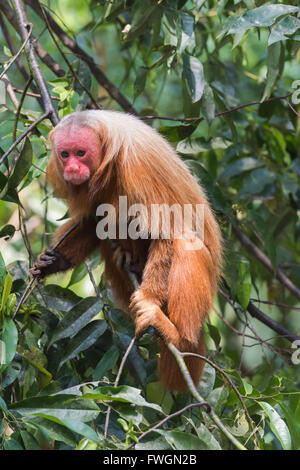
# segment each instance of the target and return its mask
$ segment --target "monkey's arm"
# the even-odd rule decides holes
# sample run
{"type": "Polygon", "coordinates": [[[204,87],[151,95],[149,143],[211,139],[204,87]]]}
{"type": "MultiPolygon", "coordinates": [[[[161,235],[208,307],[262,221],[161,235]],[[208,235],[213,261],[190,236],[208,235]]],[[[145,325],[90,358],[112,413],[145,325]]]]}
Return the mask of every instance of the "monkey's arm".
{"type": "MultiPolygon", "coordinates": [[[[49,249],[40,255],[38,260],[30,271],[32,275],[37,277],[41,280],[48,275],[67,270],[78,265],[92,253],[99,244],[99,240],[96,234],[96,220],[91,218],[82,220],[79,226],[74,229],[61,243],[57,249],[49,249]]],[[[77,223],[73,220],[70,220],[60,228],[58,230],[55,235],[53,246],[77,223]]]]}

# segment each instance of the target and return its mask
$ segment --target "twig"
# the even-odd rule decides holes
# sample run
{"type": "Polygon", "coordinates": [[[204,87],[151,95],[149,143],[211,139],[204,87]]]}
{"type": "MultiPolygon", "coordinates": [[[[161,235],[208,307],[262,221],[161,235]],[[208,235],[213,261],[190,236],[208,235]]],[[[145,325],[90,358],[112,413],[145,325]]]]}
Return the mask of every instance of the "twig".
{"type": "Polygon", "coordinates": [[[242,396],[238,389],[227,373],[220,367],[212,361],[205,356],[195,353],[189,353],[181,352],[182,357],[186,357],[190,356],[197,357],[201,360],[205,361],[209,364],[221,374],[225,378],[236,394],[238,398],[240,401],[245,413],[248,422],[252,432],[254,436],[255,441],[258,448],[260,447],[259,442],[256,435],[255,430],[253,426],[253,422],[249,414],[249,413],[242,396]]]}
{"type": "Polygon", "coordinates": [[[13,136],[13,142],[16,140],[17,128],[19,117],[20,116],[24,100],[26,96],[27,91],[30,86],[33,79],[33,78],[34,77],[30,76],[26,84],[19,103],[16,113],[15,121],[14,125],[13,136]]]}
{"type": "Polygon", "coordinates": [[[12,86],[7,75],[5,73],[2,80],[6,85],[7,92],[15,108],[17,109],[19,105],[19,103],[12,86]]]}
{"type": "MultiPolygon", "coordinates": [[[[65,75],[65,71],[61,68],[59,64],[55,62],[39,41],[32,34],[32,43],[34,47],[37,54],[41,60],[56,76],[61,77],[65,75]]],[[[0,7],[7,19],[12,25],[17,32],[19,29],[18,24],[14,10],[10,7],[8,2],[5,0],[0,0],[0,7]]],[[[26,80],[27,73],[23,65],[21,63],[23,71],[19,66],[21,72],[26,80]]],[[[31,91],[35,92],[37,91],[34,86],[31,91]]]]}
{"type": "MultiPolygon", "coordinates": [[[[275,321],[265,314],[259,309],[251,302],[249,302],[247,309],[251,316],[258,319],[260,321],[277,333],[282,337],[283,337],[291,342],[293,342],[300,339],[300,337],[294,333],[284,327],[275,321]]],[[[231,299],[229,297],[222,289],[219,289],[219,293],[232,305],[231,299]]],[[[237,310],[234,308],[235,312],[237,310]]]]}
{"type": "Polygon", "coordinates": [[[300,311],[300,307],[297,307],[290,305],[282,303],[273,302],[259,299],[253,299],[252,297],[251,301],[256,303],[260,303],[264,304],[278,307],[291,310],[296,310],[300,311]]]}
{"type": "MultiPolygon", "coordinates": [[[[0,26],[4,37],[10,50],[12,55],[16,55],[17,54],[17,50],[14,45],[13,41],[9,33],[5,23],[4,19],[0,13],[0,26]]],[[[28,81],[29,77],[25,68],[20,58],[17,58],[16,63],[17,66],[25,81],[26,82],[28,81]]],[[[13,14],[13,11],[6,2],[4,5],[4,2],[0,0],[0,7],[3,11],[3,6],[5,9],[6,12],[7,8],[12,11],[13,14]]],[[[33,83],[32,82],[31,87],[30,87],[33,93],[37,93],[37,91],[38,91],[33,83]]],[[[42,107],[42,103],[41,98],[39,95],[38,100],[39,103],[42,107]]],[[[14,22],[15,26],[13,27],[17,28],[17,24],[15,20],[14,22]]],[[[17,90],[13,88],[14,92],[18,92],[17,90]]],[[[4,15],[7,17],[6,13],[4,11],[4,15]]],[[[11,22],[8,18],[7,19],[11,22]]]]}
{"type": "Polygon", "coordinates": [[[41,2],[38,2],[45,22],[48,30],[57,48],[58,49],[69,68],[74,77],[80,85],[85,92],[86,92],[90,99],[92,104],[95,109],[100,109],[89,90],[88,90],[78,75],[73,68],[71,64],[66,55],[60,46],[58,41],[57,41],[53,32],[50,24],[44,10],[43,9],[40,3],[41,2]]]}
{"type": "MultiPolygon", "coordinates": [[[[184,378],[190,392],[193,396],[197,402],[201,402],[205,401],[201,396],[197,390],[190,375],[187,367],[180,351],[172,344],[168,342],[167,346],[173,355],[184,378]]],[[[234,446],[240,450],[247,450],[245,446],[238,441],[224,425],[213,409],[207,402],[207,412],[213,421],[216,425],[226,436],[230,440],[234,446]]]]}
{"type": "MultiPolygon", "coordinates": [[[[88,54],[69,36],[65,32],[55,21],[51,15],[44,10],[52,29],[62,43],[78,57],[85,62],[86,62],[91,72],[100,85],[104,87],[111,97],[126,111],[136,115],[138,114],[134,107],[131,104],[115,85],[113,85],[100,68],[88,54]]],[[[42,19],[43,17],[39,4],[33,0],[26,0],[26,2],[42,19]]]]}
{"type": "Polygon", "coordinates": [[[293,294],[300,300],[300,291],[290,279],[282,272],[280,268],[276,268],[276,274],[270,259],[241,231],[236,226],[232,225],[232,230],[234,234],[245,248],[253,255],[273,274],[275,274],[277,279],[293,294]]]}
{"type": "MultiPolygon", "coordinates": [[[[221,117],[228,114],[238,111],[242,109],[250,106],[263,104],[271,101],[280,100],[285,100],[293,94],[289,92],[289,94],[277,97],[273,97],[269,98],[264,101],[255,101],[239,105],[233,108],[215,114],[215,117],[221,117]]],[[[151,120],[156,119],[173,121],[186,122],[200,122],[205,118],[201,117],[198,117],[177,118],[166,116],[151,115],[147,116],[140,116],[140,119],[145,120],[151,120]]],[[[291,104],[287,101],[289,105],[291,104]]]]}
{"type": "Polygon", "coordinates": [[[17,53],[11,60],[7,65],[0,75],[0,81],[7,71],[11,66],[17,59],[20,55],[24,49],[28,42],[32,33],[32,24],[31,24],[27,26],[29,30],[27,36],[26,35],[23,43],[21,47],[17,53]]]}
{"type": "MultiPolygon", "coordinates": [[[[41,98],[41,94],[39,93],[37,93],[29,92],[27,90],[26,95],[29,96],[37,98],[41,98]]],[[[24,90],[13,87],[14,92],[19,94],[23,94],[24,90]]],[[[60,98],[56,96],[51,96],[52,101],[53,100],[60,101],[60,98]]]]}
{"type": "MultiPolygon", "coordinates": [[[[28,63],[32,74],[42,96],[43,105],[44,109],[48,114],[53,125],[58,124],[59,120],[56,111],[54,107],[46,84],[43,76],[41,73],[35,54],[34,47],[29,37],[28,42],[25,47],[28,63]]],[[[27,38],[26,37],[27,30],[29,26],[24,7],[21,0],[12,0],[13,5],[16,11],[20,34],[23,39],[27,38]]]]}
{"type": "MultiPolygon", "coordinates": [[[[177,411],[167,416],[157,424],[146,431],[139,436],[138,441],[139,442],[146,436],[163,425],[164,424],[169,420],[176,417],[177,416],[182,414],[188,410],[192,408],[198,407],[202,407],[203,406],[207,408],[207,402],[203,401],[203,402],[196,403],[192,403],[177,411]]],[[[125,450],[129,450],[130,449],[136,445],[136,443],[132,443],[132,444],[125,449],[125,450]]]]}
{"type": "Polygon", "coordinates": [[[45,119],[49,117],[50,113],[50,111],[48,111],[45,113],[39,118],[30,125],[15,141],[3,155],[0,160],[0,166],[8,156],[21,141],[41,122],[45,119]]]}
{"type": "MultiPolygon", "coordinates": [[[[122,359],[118,372],[114,385],[114,387],[117,387],[123,370],[127,359],[133,347],[136,339],[137,338],[133,337],[122,359]]],[[[111,409],[111,407],[108,407],[106,417],[104,431],[104,437],[106,438],[107,436],[109,424],[111,409]]]]}
{"type": "MultiPolygon", "coordinates": [[[[13,319],[16,316],[29,293],[31,288],[34,284],[37,279],[37,277],[32,277],[20,300],[12,317],[13,319]]],[[[53,250],[57,249],[60,245],[70,233],[74,231],[79,225],[80,223],[78,222],[72,226],[56,243],[52,248],[53,250]]]]}

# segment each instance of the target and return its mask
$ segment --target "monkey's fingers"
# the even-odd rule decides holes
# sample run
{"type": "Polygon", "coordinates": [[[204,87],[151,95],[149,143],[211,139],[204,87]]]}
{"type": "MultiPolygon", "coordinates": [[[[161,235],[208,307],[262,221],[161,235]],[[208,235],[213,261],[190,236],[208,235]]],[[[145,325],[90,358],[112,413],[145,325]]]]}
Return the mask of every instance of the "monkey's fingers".
{"type": "Polygon", "coordinates": [[[40,260],[47,261],[52,261],[56,260],[56,257],[51,255],[48,255],[44,253],[44,255],[43,253],[40,257],[40,260]]]}

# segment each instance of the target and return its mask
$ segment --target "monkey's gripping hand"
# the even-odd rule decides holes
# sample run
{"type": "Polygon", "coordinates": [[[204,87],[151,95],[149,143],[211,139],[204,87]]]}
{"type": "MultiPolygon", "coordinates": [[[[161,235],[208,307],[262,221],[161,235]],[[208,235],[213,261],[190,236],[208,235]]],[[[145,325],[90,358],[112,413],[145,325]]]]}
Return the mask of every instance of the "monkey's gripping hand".
{"type": "Polygon", "coordinates": [[[32,276],[38,278],[39,282],[43,282],[44,278],[49,275],[52,274],[69,269],[71,266],[71,264],[59,251],[51,249],[47,249],[46,251],[39,256],[33,267],[28,271],[32,276]]]}

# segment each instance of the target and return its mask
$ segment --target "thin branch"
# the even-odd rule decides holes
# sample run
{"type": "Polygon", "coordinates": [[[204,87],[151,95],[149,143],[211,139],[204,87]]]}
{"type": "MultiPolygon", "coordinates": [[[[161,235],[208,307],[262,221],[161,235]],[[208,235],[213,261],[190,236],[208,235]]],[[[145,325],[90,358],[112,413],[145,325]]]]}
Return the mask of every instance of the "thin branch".
{"type": "Polygon", "coordinates": [[[45,12],[41,6],[40,2],[38,2],[45,22],[48,30],[56,46],[66,63],[74,77],[80,85],[85,92],[86,92],[90,99],[92,104],[95,109],[101,109],[96,102],[93,97],[89,90],[86,87],[78,75],[73,68],[71,64],[66,55],[60,46],[59,42],[57,41],[53,32],[51,26],[45,13],[45,12]]]}
{"type": "MultiPolygon", "coordinates": [[[[202,407],[203,406],[207,408],[207,402],[203,401],[203,402],[196,403],[192,403],[177,411],[167,416],[157,424],[146,431],[139,436],[138,441],[139,442],[145,437],[156,429],[158,429],[159,428],[169,420],[178,416],[184,413],[188,410],[192,408],[198,407],[202,407]]],[[[128,450],[130,449],[136,445],[135,441],[134,443],[133,443],[124,450],[128,450]]]]}
{"type": "MultiPolygon", "coordinates": [[[[11,37],[6,26],[3,16],[0,13],[0,25],[3,35],[10,50],[12,55],[16,55],[17,54],[17,50],[11,37]]],[[[25,81],[26,82],[28,81],[29,77],[29,76],[24,65],[23,64],[21,59],[17,57],[16,64],[19,70],[25,81]]],[[[34,84],[32,83],[30,87],[33,93],[37,93],[38,91],[34,84]]],[[[42,103],[41,98],[39,95],[38,100],[38,101],[41,107],[42,107],[42,103]]],[[[5,4],[5,8],[7,8],[8,7],[13,13],[13,10],[7,5],[9,4],[5,4]]],[[[3,9],[3,2],[0,1],[0,8],[3,9]]],[[[15,29],[17,29],[17,24],[15,20],[14,22],[15,26],[15,29]]],[[[4,14],[7,18],[7,16],[4,11],[4,14]]],[[[16,93],[17,91],[13,88],[16,93]]]]}
{"type": "MultiPolygon", "coordinates": [[[[65,32],[55,21],[51,15],[43,9],[45,14],[53,31],[64,45],[74,54],[86,63],[90,69],[91,72],[100,85],[104,87],[111,97],[126,111],[136,115],[138,114],[135,109],[128,100],[115,85],[113,85],[100,68],[88,54],[69,36],[65,32]]],[[[43,20],[43,15],[39,4],[33,0],[26,0],[26,2],[43,20]]]]}
{"type": "MultiPolygon", "coordinates": [[[[65,71],[61,68],[59,64],[55,62],[39,41],[32,34],[32,43],[34,47],[37,54],[41,60],[56,76],[61,77],[65,75],[65,71]]],[[[11,8],[6,0],[0,0],[0,7],[7,19],[9,21],[16,31],[20,31],[14,10],[11,8]]],[[[38,91],[32,88],[33,92],[38,91]]],[[[27,78],[24,76],[25,80],[27,78]]],[[[26,74],[26,70],[24,69],[26,74]]],[[[22,73],[24,75],[23,70],[22,73]]]]}
{"type": "MultiPolygon", "coordinates": [[[[24,302],[29,294],[31,289],[34,285],[37,279],[37,277],[32,277],[20,300],[12,317],[13,318],[15,318],[21,307],[24,302]]],[[[69,234],[75,230],[79,225],[80,223],[78,222],[72,226],[55,244],[53,247],[53,250],[56,250],[69,234]]]]}
{"type": "Polygon", "coordinates": [[[28,24],[28,31],[29,29],[27,36],[26,35],[23,43],[21,47],[17,53],[11,60],[7,65],[0,75],[0,81],[4,75],[5,75],[7,71],[11,66],[18,58],[24,49],[28,42],[32,33],[32,29],[33,27],[31,23],[29,26],[28,24]]]}
{"type": "Polygon", "coordinates": [[[16,116],[14,125],[13,136],[13,143],[16,139],[18,122],[21,112],[24,100],[26,96],[27,91],[30,86],[31,83],[34,77],[30,76],[26,84],[23,92],[16,112],[16,116]]]}
{"type": "MultiPolygon", "coordinates": [[[[37,93],[29,92],[27,90],[26,95],[28,96],[37,98],[41,98],[41,94],[39,93],[37,93]]],[[[23,94],[24,90],[13,87],[12,87],[14,92],[19,94],[23,94]]],[[[60,98],[56,96],[51,96],[52,101],[53,100],[60,101],[60,98]]]]}
{"type": "Polygon", "coordinates": [[[3,163],[8,156],[21,141],[39,124],[44,120],[50,116],[50,111],[48,111],[45,113],[39,118],[30,125],[15,141],[3,155],[0,160],[0,165],[3,163]]]}
{"type": "MultiPolygon", "coordinates": [[[[36,58],[35,53],[34,47],[30,38],[25,48],[26,53],[29,67],[37,85],[42,96],[43,106],[45,111],[48,112],[50,119],[54,126],[59,123],[59,119],[56,112],[54,107],[46,84],[43,75],[42,75],[36,58]]],[[[16,11],[20,34],[23,39],[26,39],[27,32],[29,25],[24,8],[21,0],[12,0],[13,5],[16,11]]]]}
{"type": "Polygon", "coordinates": [[[256,303],[260,303],[264,304],[278,307],[291,310],[296,310],[300,311],[300,307],[297,307],[290,305],[282,303],[273,302],[259,299],[253,299],[252,297],[251,301],[256,303]]]}
{"type": "MultiPolygon", "coordinates": [[[[205,401],[201,396],[196,388],[190,375],[187,367],[180,351],[172,344],[168,342],[167,346],[173,355],[175,359],[184,378],[190,392],[193,396],[197,402],[201,402],[205,401]]],[[[207,402],[207,412],[213,421],[216,425],[226,436],[230,440],[234,446],[240,450],[247,450],[245,446],[238,441],[224,425],[213,409],[207,402]]]]}
{"type": "MultiPolygon", "coordinates": [[[[127,359],[134,345],[136,339],[137,338],[133,337],[122,359],[118,372],[114,385],[114,387],[117,387],[123,370],[127,359]]],[[[107,436],[109,424],[111,409],[111,407],[108,407],[106,417],[104,431],[104,437],[106,438],[107,436]]]]}
{"type": "MultiPolygon", "coordinates": [[[[215,114],[215,118],[217,117],[221,117],[228,114],[235,112],[247,107],[267,103],[272,101],[281,100],[285,100],[293,94],[289,92],[289,94],[281,96],[268,98],[264,101],[255,101],[239,105],[233,108],[215,114]]],[[[167,116],[150,115],[148,116],[139,116],[143,120],[152,120],[156,119],[173,121],[186,122],[200,122],[205,118],[201,117],[176,118],[167,116]]],[[[290,105],[288,101],[286,102],[290,105]]]]}
{"type": "Polygon", "coordinates": [[[212,361],[205,356],[195,353],[189,353],[181,352],[182,357],[186,357],[191,356],[196,357],[206,362],[219,372],[225,379],[232,388],[236,394],[244,410],[246,418],[248,422],[255,439],[256,444],[259,449],[259,442],[256,435],[255,430],[253,426],[253,422],[249,414],[249,413],[242,396],[237,387],[226,372],[220,367],[212,361]]]}
{"type": "Polygon", "coordinates": [[[7,75],[5,74],[3,77],[2,81],[6,84],[6,89],[9,96],[15,108],[17,109],[19,105],[19,103],[12,86],[7,75]]]}
{"type": "Polygon", "coordinates": [[[290,279],[282,272],[280,268],[277,268],[275,273],[271,260],[241,231],[237,227],[233,225],[232,230],[234,234],[245,248],[261,262],[273,275],[275,274],[277,279],[293,294],[300,300],[300,291],[290,279]]]}
{"type": "MultiPolygon", "coordinates": [[[[249,302],[247,309],[251,316],[257,319],[277,333],[282,337],[292,342],[300,339],[300,337],[294,333],[284,327],[275,321],[265,314],[259,309],[251,302],[249,302]]],[[[228,295],[221,289],[219,289],[219,292],[233,307],[235,311],[235,309],[228,295]]]]}

